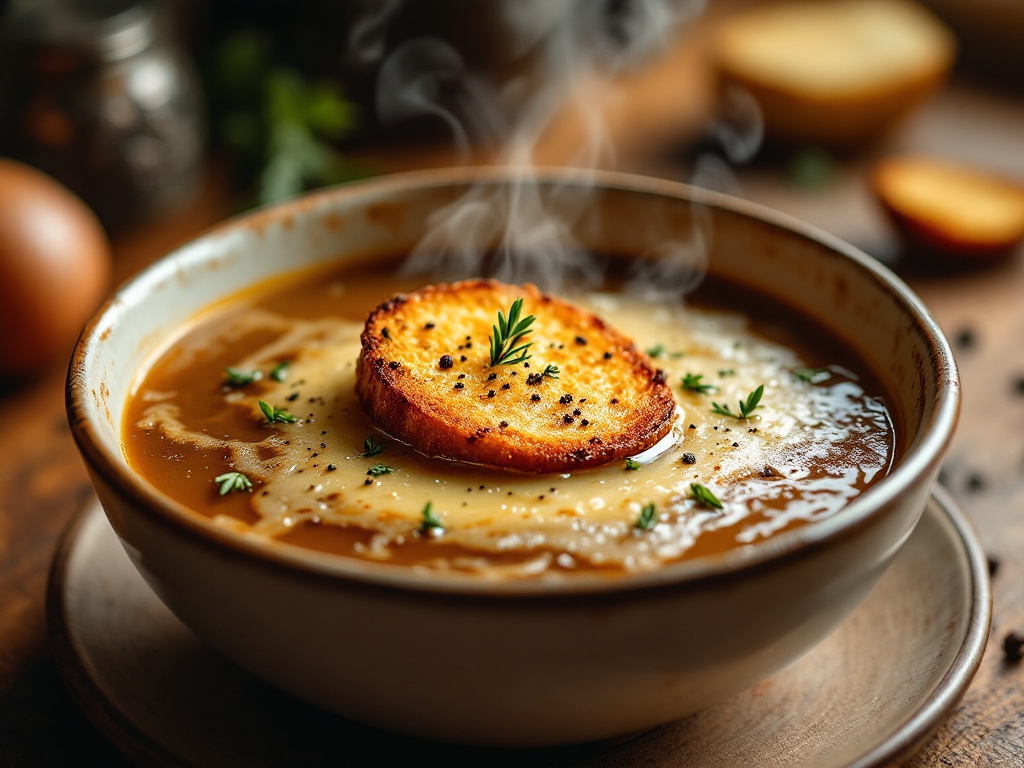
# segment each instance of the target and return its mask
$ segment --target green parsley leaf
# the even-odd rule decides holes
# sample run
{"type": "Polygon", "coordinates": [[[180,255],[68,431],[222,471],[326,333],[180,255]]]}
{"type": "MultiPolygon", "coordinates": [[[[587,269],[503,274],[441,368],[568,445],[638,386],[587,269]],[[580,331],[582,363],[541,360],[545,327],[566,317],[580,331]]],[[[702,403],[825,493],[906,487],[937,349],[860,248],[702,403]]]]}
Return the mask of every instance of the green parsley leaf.
{"type": "Polygon", "coordinates": [[[733,413],[729,407],[712,401],[712,411],[717,414],[735,418],[740,418],[747,419],[758,406],[763,394],[764,386],[763,384],[747,395],[746,401],[739,401],[739,414],[733,413]]]}
{"type": "Polygon", "coordinates": [[[523,302],[523,298],[517,298],[511,306],[507,317],[499,309],[498,316],[498,324],[492,326],[492,334],[489,338],[490,342],[490,365],[511,365],[523,362],[531,357],[527,350],[534,342],[529,342],[516,346],[521,339],[531,332],[530,326],[536,318],[532,315],[520,319],[523,302]]]}
{"type": "Polygon", "coordinates": [[[252,489],[252,482],[242,473],[234,471],[222,474],[214,478],[214,482],[220,485],[219,495],[223,496],[234,491],[248,491],[252,489]]]}
{"type": "Polygon", "coordinates": [[[642,465],[638,462],[631,458],[625,458],[625,469],[634,471],[640,469],[642,465]]]}
{"type": "Polygon", "coordinates": [[[393,473],[395,468],[378,463],[368,468],[366,475],[378,476],[393,473]]]}
{"type": "Polygon", "coordinates": [[[718,388],[713,385],[702,383],[703,374],[686,373],[681,383],[682,389],[696,392],[700,394],[706,394],[718,388]]]}
{"type": "Polygon", "coordinates": [[[791,371],[796,378],[811,384],[817,384],[826,381],[831,377],[831,373],[827,369],[817,368],[798,368],[791,371]]]}
{"type": "Polygon", "coordinates": [[[240,387],[248,385],[260,380],[263,374],[258,370],[245,371],[229,367],[225,369],[225,385],[232,387],[240,387]]]}
{"type": "Polygon", "coordinates": [[[374,436],[370,435],[364,440],[364,452],[359,456],[369,458],[380,454],[384,449],[384,444],[376,442],[374,436]]]}
{"type": "Polygon", "coordinates": [[[267,424],[280,423],[292,424],[296,422],[297,418],[286,410],[275,406],[271,406],[263,400],[259,400],[258,404],[265,418],[267,424]]]}
{"type": "Polygon", "coordinates": [[[723,509],[723,504],[715,496],[712,492],[700,483],[691,483],[691,489],[692,497],[698,502],[704,505],[717,509],[723,509]]]}
{"type": "Polygon", "coordinates": [[[281,383],[286,380],[290,364],[290,361],[285,361],[281,362],[272,369],[269,376],[275,381],[281,383]]]}
{"type": "Polygon", "coordinates": [[[421,524],[419,529],[420,533],[436,535],[444,532],[445,528],[442,521],[433,511],[432,502],[427,502],[421,514],[421,524]]]}
{"type": "Polygon", "coordinates": [[[665,355],[666,351],[665,347],[659,343],[649,348],[645,351],[648,356],[652,358],[659,358],[665,355]]]}
{"type": "Polygon", "coordinates": [[[649,503],[643,507],[634,527],[641,531],[646,531],[653,527],[657,521],[657,517],[654,503],[649,503]]]}

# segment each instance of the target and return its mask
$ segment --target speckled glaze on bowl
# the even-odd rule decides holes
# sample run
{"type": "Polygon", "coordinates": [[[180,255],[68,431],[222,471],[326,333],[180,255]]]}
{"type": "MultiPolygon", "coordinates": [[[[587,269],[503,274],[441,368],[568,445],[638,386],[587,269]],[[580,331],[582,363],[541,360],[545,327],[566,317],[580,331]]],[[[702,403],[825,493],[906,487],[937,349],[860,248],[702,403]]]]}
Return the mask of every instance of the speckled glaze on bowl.
{"type": "Polygon", "coordinates": [[[624,175],[553,170],[539,173],[540,193],[561,201],[596,190],[576,237],[583,246],[620,253],[643,253],[664,242],[688,238],[696,216],[711,225],[709,268],[721,276],[754,286],[804,311],[850,343],[887,384],[895,398],[901,457],[893,472],[832,518],[744,548],[618,579],[581,577],[556,583],[421,576],[403,568],[334,557],[233,534],[163,496],[131,470],[120,448],[124,404],[136,377],[171,334],[204,307],[268,277],[331,260],[401,252],[415,246],[431,213],[463,195],[472,184],[505,186],[514,175],[503,169],[467,169],[399,175],[337,188],[228,222],[172,253],[122,287],[88,324],[71,361],[67,392],[69,421],[106,513],[138,571],[172,611],[201,638],[253,673],[300,697],[365,723],[433,738],[500,745],[551,745],[619,736],[678,718],[743,689],[814,647],[862,600],[906,540],[921,513],[958,415],[959,387],[951,350],[924,306],[895,276],[853,248],[787,218],[736,200],[671,182],[624,175]]]}

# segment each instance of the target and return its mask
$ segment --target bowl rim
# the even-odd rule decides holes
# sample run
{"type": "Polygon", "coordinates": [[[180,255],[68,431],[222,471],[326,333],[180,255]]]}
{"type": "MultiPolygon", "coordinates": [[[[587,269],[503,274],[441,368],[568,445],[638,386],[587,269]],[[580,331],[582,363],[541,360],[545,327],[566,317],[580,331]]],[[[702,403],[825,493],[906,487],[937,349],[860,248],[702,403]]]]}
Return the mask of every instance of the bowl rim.
{"type": "Polygon", "coordinates": [[[892,471],[828,519],[722,553],[669,563],[656,569],[617,576],[578,574],[562,579],[483,579],[469,575],[425,573],[420,569],[361,560],[247,537],[219,526],[159,491],[131,470],[124,453],[108,451],[102,441],[94,439],[91,418],[102,418],[87,383],[87,370],[96,349],[131,303],[124,297],[142,293],[179,269],[177,263],[195,245],[238,229],[258,229],[302,211],[330,205],[341,199],[487,183],[498,185],[514,181],[519,173],[515,168],[498,166],[434,169],[397,173],[326,188],[227,219],[199,233],[123,282],[86,323],[70,360],[65,390],[66,408],[72,435],[88,467],[144,513],[149,520],[216,551],[253,564],[278,568],[295,575],[358,587],[447,597],[555,599],[610,596],[688,587],[712,579],[731,579],[755,569],[772,568],[825,546],[876,520],[912,484],[934,471],[953,433],[959,413],[960,386],[953,352],[933,316],[912,290],[886,266],[839,238],[791,216],[753,202],[671,180],[615,171],[550,168],[536,168],[530,183],[593,185],[599,189],[657,195],[726,211],[822,246],[834,255],[852,261],[905,307],[931,348],[927,364],[937,373],[935,406],[930,420],[923,424],[924,437],[909,447],[892,471]]]}

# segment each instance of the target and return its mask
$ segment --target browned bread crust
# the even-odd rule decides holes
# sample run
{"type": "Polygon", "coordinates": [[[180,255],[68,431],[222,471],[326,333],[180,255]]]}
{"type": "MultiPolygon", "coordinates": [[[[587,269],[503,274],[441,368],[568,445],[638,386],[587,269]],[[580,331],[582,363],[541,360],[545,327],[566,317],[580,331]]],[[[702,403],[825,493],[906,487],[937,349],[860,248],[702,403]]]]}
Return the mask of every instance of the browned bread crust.
{"type": "Polygon", "coordinates": [[[397,295],[371,312],[362,334],[356,388],[365,410],[381,429],[432,456],[533,473],[559,473],[605,464],[643,451],[669,433],[676,403],[664,376],[631,341],[596,316],[558,298],[543,294],[533,285],[514,286],[482,278],[451,284],[428,286],[411,293],[397,295]],[[523,342],[532,342],[529,360],[513,365],[490,365],[489,339],[500,310],[507,314],[516,298],[524,298],[522,314],[537,317],[523,342]],[[559,368],[558,379],[542,375],[549,363],[559,368]]]}

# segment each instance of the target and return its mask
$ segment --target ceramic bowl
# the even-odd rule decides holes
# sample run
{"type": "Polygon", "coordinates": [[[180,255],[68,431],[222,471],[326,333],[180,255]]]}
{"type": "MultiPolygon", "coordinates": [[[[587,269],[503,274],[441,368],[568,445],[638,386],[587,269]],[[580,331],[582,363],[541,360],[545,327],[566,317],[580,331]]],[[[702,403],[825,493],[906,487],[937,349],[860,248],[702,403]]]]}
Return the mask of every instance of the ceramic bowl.
{"type": "Polygon", "coordinates": [[[950,348],[921,302],[888,270],[846,244],[753,205],[672,182],[622,175],[549,170],[538,175],[538,193],[553,205],[587,203],[573,234],[586,247],[619,253],[644,253],[669,241],[691,238],[696,223],[706,233],[711,271],[777,297],[813,317],[857,350],[893,393],[901,457],[890,474],[830,519],[742,548],[623,578],[504,581],[425,577],[399,567],[358,561],[247,538],[215,526],[157,491],[130,468],[121,450],[122,415],[133,381],[170,335],[206,306],[269,277],[321,262],[409,251],[423,234],[431,214],[465,194],[474,183],[484,190],[505,189],[514,175],[507,170],[464,170],[397,175],[328,190],[225,223],[175,251],[124,285],[88,324],[73,355],[67,389],[69,421],[106,514],[136,567],[159,597],[196,634],[235,662],[286,691],[361,722],[431,738],[500,745],[551,745],[615,737],[676,719],[749,686],[809,650],[839,624],[875,584],[918,521],[956,421],[960,389],[950,348]]]}

